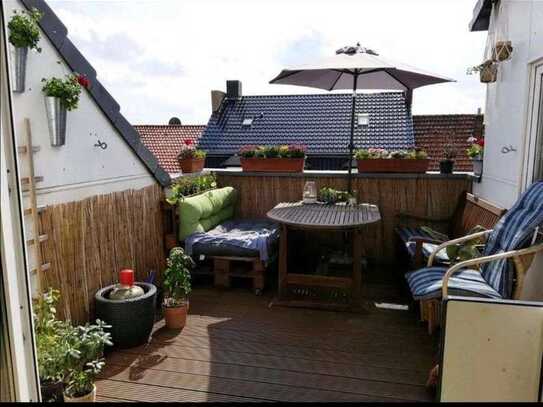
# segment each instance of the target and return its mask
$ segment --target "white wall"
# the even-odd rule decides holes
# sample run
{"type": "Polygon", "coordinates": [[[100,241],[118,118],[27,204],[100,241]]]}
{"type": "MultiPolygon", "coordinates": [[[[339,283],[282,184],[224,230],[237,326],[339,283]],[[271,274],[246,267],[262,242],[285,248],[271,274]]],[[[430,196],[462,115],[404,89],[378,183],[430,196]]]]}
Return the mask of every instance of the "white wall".
{"type": "Polygon", "coordinates": [[[543,0],[502,0],[501,2],[506,12],[499,15],[498,26],[507,27],[509,39],[514,49],[510,60],[499,63],[497,81],[487,85],[487,96],[485,114],[485,142],[484,172],[482,182],[474,185],[474,192],[482,197],[507,208],[515,202],[522,188],[521,176],[524,159],[523,153],[526,136],[526,121],[529,95],[529,78],[533,62],[543,57],[543,0]],[[512,146],[518,151],[505,154],[501,153],[502,146],[512,146]]]}
{"type": "MultiPolygon", "coordinates": [[[[43,176],[43,181],[37,184],[37,205],[42,206],[80,200],[91,196],[130,189],[138,189],[154,184],[155,179],[108,120],[86,90],[82,90],[78,109],[68,112],[67,123],[66,144],[60,147],[51,147],[50,143],[41,78],[62,77],[72,72],[42,31],[39,45],[42,49],[41,53],[29,51],[27,64],[25,93],[12,93],[15,131],[18,145],[24,145],[26,138],[25,118],[30,118],[33,144],[41,147],[40,151],[34,154],[35,176],[43,176]],[[93,146],[99,140],[108,144],[106,150],[93,146]]],[[[14,10],[25,10],[24,6],[17,0],[6,0],[3,5],[8,22],[14,10]]],[[[19,153],[18,164],[21,177],[29,176],[28,156],[19,153]]],[[[31,218],[25,216],[25,239],[33,238],[31,218]]],[[[28,262],[31,269],[37,264],[33,250],[28,250],[28,262]]],[[[23,204],[26,209],[30,206],[28,193],[24,193],[23,204]]],[[[35,275],[32,275],[32,287],[36,288],[35,275]]],[[[10,60],[11,69],[13,73],[13,60],[10,60]]]]}

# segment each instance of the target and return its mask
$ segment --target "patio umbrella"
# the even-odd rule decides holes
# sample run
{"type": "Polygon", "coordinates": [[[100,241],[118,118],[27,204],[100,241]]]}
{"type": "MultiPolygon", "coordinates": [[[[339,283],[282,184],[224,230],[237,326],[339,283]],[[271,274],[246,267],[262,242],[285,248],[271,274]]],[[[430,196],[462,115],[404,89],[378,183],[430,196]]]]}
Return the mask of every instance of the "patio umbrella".
{"type": "Polygon", "coordinates": [[[351,124],[349,148],[348,183],[348,189],[351,193],[352,175],[352,160],[354,145],[354,129],[356,105],[356,89],[380,89],[400,91],[405,92],[408,106],[411,104],[412,90],[418,87],[434,84],[453,81],[454,80],[429,73],[402,63],[398,63],[380,56],[373,50],[361,47],[359,43],[355,46],[348,46],[337,50],[336,55],[324,58],[313,63],[282,70],[280,74],[270,81],[271,84],[282,84],[304,86],[328,90],[352,89],[353,95],[351,113],[351,124]]]}

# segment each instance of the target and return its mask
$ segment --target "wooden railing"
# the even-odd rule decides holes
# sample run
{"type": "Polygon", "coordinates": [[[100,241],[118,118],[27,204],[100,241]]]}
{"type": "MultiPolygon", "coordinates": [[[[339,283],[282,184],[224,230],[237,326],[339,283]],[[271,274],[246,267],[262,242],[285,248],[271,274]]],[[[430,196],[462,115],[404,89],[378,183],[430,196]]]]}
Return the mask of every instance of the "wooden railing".
{"type": "MultiPolygon", "coordinates": [[[[417,215],[441,218],[452,216],[459,200],[464,191],[471,191],[471,182],[467,175],[459,174],[445,176],[438,174],[373,174],[371,175],[354,175],[353,186],[359,202],[366,202],[378,205],[383,220],[377,224],[368,226],[363,232],[363,242],[367,254],[381,262],[392,263],[396,254],[394,230],[399,212],[407,212],[417,215]]],[[[248,173],[225,171],[217,171],[219,186],[232,186],[240,192],[239,203],[237,207],[237,216],[243,218],[254,218],[265,217],[267,211],[280,202],[295,201],[301,200],[303,188],[306,181],[315,181],[318,189],[325,186],[343,190],[347,189],[346,174],[308,172],[295,174],[248,173]]]]}

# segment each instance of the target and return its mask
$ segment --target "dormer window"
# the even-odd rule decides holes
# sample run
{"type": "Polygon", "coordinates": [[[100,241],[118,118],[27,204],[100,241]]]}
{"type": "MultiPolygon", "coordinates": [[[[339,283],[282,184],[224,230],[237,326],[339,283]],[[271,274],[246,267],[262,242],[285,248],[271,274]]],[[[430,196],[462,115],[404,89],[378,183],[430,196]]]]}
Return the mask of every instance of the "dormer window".
{"type": "Polygon", "coordinates": [[[364,127],[369,125],[369,114],[367,113],[359,113],[357,117],[357,126],[360,127],[364,127]]]}

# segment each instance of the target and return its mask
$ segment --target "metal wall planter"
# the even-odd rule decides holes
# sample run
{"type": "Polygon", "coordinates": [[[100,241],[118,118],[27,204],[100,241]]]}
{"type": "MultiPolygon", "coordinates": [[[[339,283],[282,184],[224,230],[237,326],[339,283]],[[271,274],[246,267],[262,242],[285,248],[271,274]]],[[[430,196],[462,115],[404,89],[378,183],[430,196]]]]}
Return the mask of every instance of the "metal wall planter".
{"type": "Polygon", "coordinates": [[[14,47],[14,71],[13,92],[19,93],[23,93],[25,90],[25,84],[26,70],[28,51],[28,47],[14,47]]]}
{"type": "Polygon", "coordinates": [[[62,104],[60,99],[56,97],[51,97],[45,96],[45,103],[51,146],[56,147],[64,145],[66,137],[66,126],[67,110],[62,104]]]}

